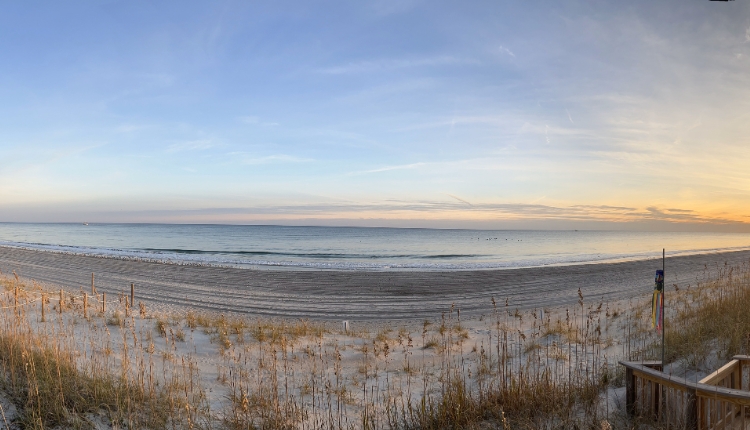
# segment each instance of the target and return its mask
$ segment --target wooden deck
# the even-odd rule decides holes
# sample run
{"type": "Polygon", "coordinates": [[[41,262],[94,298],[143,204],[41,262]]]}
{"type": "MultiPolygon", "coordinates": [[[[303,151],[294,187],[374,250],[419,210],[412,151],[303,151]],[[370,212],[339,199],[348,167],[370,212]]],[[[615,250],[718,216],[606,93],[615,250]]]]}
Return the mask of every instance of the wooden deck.
{"type": "Polygon", "coordinates": [[[743,368],[750,366],[750,356],[735,356],[730,362],[698,382],[693,382],[663,373],[661,362],[620,362],[626,369],[626,403],[629,414],[654,420],[667,428],[690,428],[698,430],[716,430],[720,429],[743,430],[750,430],[750,386],[743,378],[743,368]]]}

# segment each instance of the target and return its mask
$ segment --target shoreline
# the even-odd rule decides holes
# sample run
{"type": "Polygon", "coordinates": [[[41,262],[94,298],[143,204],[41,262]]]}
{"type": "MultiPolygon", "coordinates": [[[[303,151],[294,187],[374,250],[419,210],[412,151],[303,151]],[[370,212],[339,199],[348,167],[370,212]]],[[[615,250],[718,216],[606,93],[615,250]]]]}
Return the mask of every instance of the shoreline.
{"type": "MultiPolygon", "coordinates": [[[[130,283],[135,283],[137,300],[152,308],[175,311],[188,308],[252,316],[320,320],[382,321],[395,320],[400,321],[434,319],[455,305],[465,317],[479,317],[492,311],[492,297],[502,307],[508,298],[509,308],[527,309],[566,306],[578,302],[578,287],[587,301],[614,301],[651,293],[654,270],[662,267],[660,259],[499,270],[421,271],[264,270],[224,267],[182,265],[75,255],[0,246],[0,270],[7,274],[16,271],[19,276],[74,291],[90,289],[91,273],[95,273],[97,290],[114,296],[129,291],[130,283]]],[[[686,286],[715,273],[718,267],[750,261],[750,250],[668,257],[666,264],[666,285],[686,286]]]]}
{"type": "MultiPolygon", "coordinates": [[[[657,258],[654,253],[613,256],[596,259],[576,259],[567,261],[545,262],[537,264],[514,264],[518,262],[493,263],[466,265],[459,263],[452,265],[413,265],[416,263],[394,263],[383,266],[361,263],[346,267],[339,267],[337,263],[277,261],[264,261],[258,262],[241,260],[235,261],[229,260],[205,261],[190,259],[175,259],[168,257],[161,258],[139,255],[142,250],[125,250],[102,248],[105,252],[90,252],[73,250],[75,246],[32,244],[17,242],[0,241],[0,248],[45,252],[80,257],[85,257],[182,266],[206,267],[260,271],[313,271],[383,273],[416,272],[468,272],[550,268],[560,267],[638,262],[657,258]]],[[[738,246],[709,249],[692,249],[672,252],[670,258],[741,252],[750,252],[750,246],[738,246]]],[[[208,254],[221,253],[212,251],[208,254]]]]}

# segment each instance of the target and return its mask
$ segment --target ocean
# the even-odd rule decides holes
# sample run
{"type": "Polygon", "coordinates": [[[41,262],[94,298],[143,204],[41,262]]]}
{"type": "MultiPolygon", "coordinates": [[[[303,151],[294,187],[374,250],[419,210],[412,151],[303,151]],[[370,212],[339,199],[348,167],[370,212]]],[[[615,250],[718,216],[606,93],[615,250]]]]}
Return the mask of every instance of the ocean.
{"type": "Polygon", "coordinates": [[[227,266],[263,269],[384,270],[453,270],[502,269],[630,261],[660,257],[662,248],[666,248],[667,256],[674,256],[750,249],[750,233],[640,232],[608,231],[545,231],[332,227],[311,227],[235,225],[113,224],[42,224],[0,223],[0,246],[104,257],[187,264],[227,266]]]}

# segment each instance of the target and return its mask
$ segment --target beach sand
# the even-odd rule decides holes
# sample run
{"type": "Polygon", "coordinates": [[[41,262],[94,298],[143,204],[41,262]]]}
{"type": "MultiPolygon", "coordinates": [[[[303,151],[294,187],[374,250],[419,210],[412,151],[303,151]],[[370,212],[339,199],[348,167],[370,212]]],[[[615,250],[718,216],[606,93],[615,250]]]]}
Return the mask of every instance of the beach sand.
{"type": "MultiPolygon", "coordinates": [[[[394,396],[413,403],[426,396],[434,400],[443,391],[446,372],[459,372],[473,391],[498,377],[491,362],[498,366],[502,338],[510,369],[550,370],[556,380],[608,367],[658,339],[647,318],[654,270],[661,267],[661,260],[525,269],[452,272],[374,272],[254,270],[152,263],[0,247],[0,268],[7,289],[0,293],[0,311],[8,323],[22,321],[24,329],[63,344],[75,357],[81,370],[92,368],[142,375],[147,370],[165,381],[189,367],[190,393],[204,399],[207,419],[220,421],[236,412],[237,404],[230,401],[240,389],[259,397],[279,396],[277,383],[307,411],[307,425],[328,420],[333,406],[320,407],[332,399],[344,402],[339,417],[355,423],[367,409],[385,417],[384,400],[394,396]],[[54,307],[60,285],[73,293],[90,290],[91,272],[96,274],[97,291],[107,293],[107,313],[92,310],[85,318],[80,302],[68,298],[65,313],[54,307]],[[127,311],[116,295],[129,292],[130,281],[136,284],[136,301],[144,301],[149,311],[123,318],[127,311]],[[23,286],[21,320],[15,314],[12,270],[19,274],[23,286]],[[29,281],[41,282],[48,295],[48,323],[41,322],[38,297],[43,289],[29,281]],[[203,309],[209,324],[191,326],[186,311],[203,309]],[[314,319],[307,334],[293,334],[308,321],[280,322],[275,319],[314,319]],[[218,313],[248,317],[236,333],[228,328],[238,323],[218,313]],[[344,333],[340,320],[350,319],[352,331],[344,333]],[[579,304],[578,287],[585,298],[579,304]],[[493,309],[491,298],[496,298],[497,310],[493,309]],[[269,343],[275,335],[284,340],[269,343]],[[327,384],[338,389],[321,390],[327,384]],[[141,363],[129,368],[125,363],[141,363]]],[[[690,300],[692,292],[686,286],[713,279],[724,265],[739,265],[750,260],[750,251],[668,258],[667,285],[678,284],[681,291],[672,293],[672,301],[690,300]]],[[[624,387],[609,386],[601,401],[603,418],[616,420],[624,402],[624,387]]],[[[711,360],[706,366],[690,370],[698,377],[713,371],[720,364],[711,360]]],[[[102,411],[87,418],[93,422],[107,415],[102,411]]],[[[6,395],[0,390],[0,405],[6,395]]]]}
{"type": "MultiPolygon", "coordinates": [[[[270,317],[365,321],[437,319],[453,305],[466,317],[477,317],[491,312],[491,298],[504,305],[507,298],[511,308],[526,309],[566,306],[577,302],[579,287],[587,301],[614,301],[649,293],[653,287],[654,270],[661,268],[661,259],[616,263],[518,269],[461,271],[343,271],[265,270],[170,264],[84,256],[0,247],[0,270],[7,274],[15,270],[20,276],[74,291],[90,291],[91,273],[95,273],[97,290],[112,295],[129,292],[131,283],[135,283],[137,299],[153,309],[178,312],[180,308],[270,317]]],[[[750,250],[666,258],[666,284],[685,286],[716,272],[716,267],[741,263],[750,259],[750,250]]]]}

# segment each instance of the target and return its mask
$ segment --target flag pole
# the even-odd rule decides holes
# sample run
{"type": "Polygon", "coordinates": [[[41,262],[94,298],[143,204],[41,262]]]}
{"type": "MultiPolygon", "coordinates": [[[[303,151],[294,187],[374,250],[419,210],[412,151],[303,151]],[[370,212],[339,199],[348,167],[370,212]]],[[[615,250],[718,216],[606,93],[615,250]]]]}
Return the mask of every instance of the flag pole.
{"type": "Polygon", "coordinates": [[[662,361],[662,371],[664,371],[665,364],[665,313],[666,303],[665,299],[666,287],[665,265],[665,250],[663,247],[662,270],[664,274],[664,286],[662,290],[662,303],[663,303],[661,315],[662,321],[662,361]]]}

